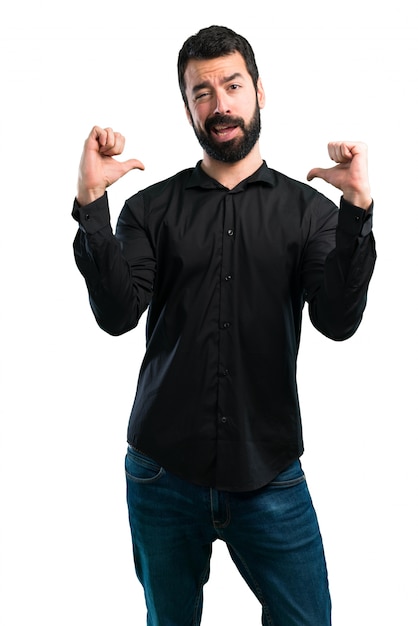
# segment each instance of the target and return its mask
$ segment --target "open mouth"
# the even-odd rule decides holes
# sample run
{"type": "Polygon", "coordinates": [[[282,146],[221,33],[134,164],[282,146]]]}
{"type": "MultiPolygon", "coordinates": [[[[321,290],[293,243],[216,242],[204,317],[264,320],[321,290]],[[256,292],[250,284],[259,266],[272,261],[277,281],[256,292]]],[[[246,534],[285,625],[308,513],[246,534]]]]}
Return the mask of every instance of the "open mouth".
{"type": "Polygon", "coordinates": [[[226,116],[213,117],[206,122],[206,132],[212,135],[212,137],[218,141],[227,141],[236,137],[240,129],[244,127],[244,121],[240,118],[224,115],[226,116]]]}
{"type": "Polygon", "coordinates": [[[218,140],[228,140],[233,138],[236,134],[236,130],[240,127],[236,125],[215,125],[211,128],[211,132],[218,140]]]}
{"type": "Polygon", "coordinates": [[[236,128],[238,127],[236,126],[214,126],[212,130],[215,134],[220,135],[226,134],[226,133],[230,132],[236,128]]]}

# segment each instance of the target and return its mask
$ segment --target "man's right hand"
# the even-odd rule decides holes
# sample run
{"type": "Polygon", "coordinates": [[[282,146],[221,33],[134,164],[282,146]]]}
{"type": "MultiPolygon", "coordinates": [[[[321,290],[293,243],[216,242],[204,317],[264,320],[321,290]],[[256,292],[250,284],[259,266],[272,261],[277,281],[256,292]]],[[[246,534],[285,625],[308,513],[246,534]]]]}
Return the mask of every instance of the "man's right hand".
{"type": "Polygon", "coordinates": [[[110,128],[103,129],[95,125],[85,142],[79,169],[77,199],[78,203],[83,206],[92,202],[102,196],[107,188],[132,169],[144,169],[143,163],[133,158],[124,162],[117,161],[113,157],[122,153],[124,148],[125,138],[119,133],[115,132],[110,128]]]}

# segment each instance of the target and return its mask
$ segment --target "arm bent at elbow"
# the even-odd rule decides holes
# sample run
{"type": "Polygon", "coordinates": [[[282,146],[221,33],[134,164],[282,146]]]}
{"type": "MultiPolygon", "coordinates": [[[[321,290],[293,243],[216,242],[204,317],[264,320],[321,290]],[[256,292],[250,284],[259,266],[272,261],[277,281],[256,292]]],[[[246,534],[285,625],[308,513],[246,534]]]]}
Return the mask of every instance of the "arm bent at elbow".
{"type": "Polygon", "coordinates": [[[366,238],[360,238],[348,268],[341,260],[336,249],[331,252],[326,259],[322,285],[309,301],[309,315],[314,326],[324,335],[336,341],[342,341],[351,337],[359,327],[366,307],[368,287],[372,276],[376,260],[375,241],[371,231],[366,238]]]}
{"type": "MultiPolygon", "coordinates": [[[[128,261],[123,255],[120,242],[112,233],[110,224],[91,234],[87,234],[84,228],[80,226],[74,242],[74,253],[77,266],[85,280],[89,295],[90,304],[98,325],[105,331],[112,335],[120,335],[134,328],[150,302],[152,297],[155,268],[155,261],[147,246],[143,253],[138,245],[138,256],[128,261]]],[[[145,237],[140,237],[143,248],[146,243],[145,237]]]]}

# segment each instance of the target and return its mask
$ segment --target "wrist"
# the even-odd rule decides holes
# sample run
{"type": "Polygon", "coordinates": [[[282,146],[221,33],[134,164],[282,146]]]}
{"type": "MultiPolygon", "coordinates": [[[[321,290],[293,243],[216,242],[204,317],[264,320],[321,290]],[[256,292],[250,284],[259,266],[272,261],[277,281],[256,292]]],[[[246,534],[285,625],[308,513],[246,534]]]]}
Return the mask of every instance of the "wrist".
{"type": "Polygon", "coordinates": [[[77,202],[81,206],[85,206],[93,202],[104,195],[105,190],[99,189],[83,189],[79,188],[76,197],[77,202]]]}
{"type": "Polygon", "coordinates": [[[372,203],[372,198],[370,192],[370,190],[366,190],[362,192],[350,191],[343,191],[343,196],[344,200],[351,204],[364,210],[368,210],[372,203]]]}

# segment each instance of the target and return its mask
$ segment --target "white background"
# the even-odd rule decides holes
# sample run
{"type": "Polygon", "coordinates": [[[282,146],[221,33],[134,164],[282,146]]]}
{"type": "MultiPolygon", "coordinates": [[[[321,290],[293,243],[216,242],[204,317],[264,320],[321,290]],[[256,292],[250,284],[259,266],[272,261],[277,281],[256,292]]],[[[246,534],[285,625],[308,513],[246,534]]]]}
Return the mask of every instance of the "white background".
{"type": "MultiPolygon", "coordinates": [[[[127,136],[125,155],[144,161],[146,172],[131,172],[109,192],[114,223],[124,199],[143,187],[196,163],[202,153],[186,120],[176,80],[176,55],[186,37],[213,23],[226,25],[246,36],[253,45],[267,96],[261,140],[262,154],[270,166],[301,180],[312,166],[328,166],[326,146],[330,139],[361,139],[369,144],[370,174],[376,206],[375,220],[378,260],[362,327],[351,341],[335,344],[313,331],[306,316],[298,369],[306,451],[303,462],[321,526],[327,555],[334,608],[334,626],[417,625],[417,483],[415,425],[417,418],[416,240],[417,114],[417,20],[413,2],[332,1],[203,3],[184,1],[161,3],[97,0],[72,3],[18,0],[4,9],[1,21],[1,229],[0,233],[1,309],[1,554],[0,622],[5,626],[40,624],[44,626],[146,624],[142,591],[134,575],[125,502],[124,461],[126,427],[144,348],[144,325],[120,338],[110,338],[96,326],[88,305],[85,285],[74,264],[71,245],[77,228],[70,215],[82,145],[92,125],[110,125],[127,136]]],[[[229,560],[224,544],[216,543],[211,578],[205,589],[204,626],[260,623],[260,609],[229,560]]],[[[338,202],[339,193],[317,180],[314,185],[338,202]]]]}

